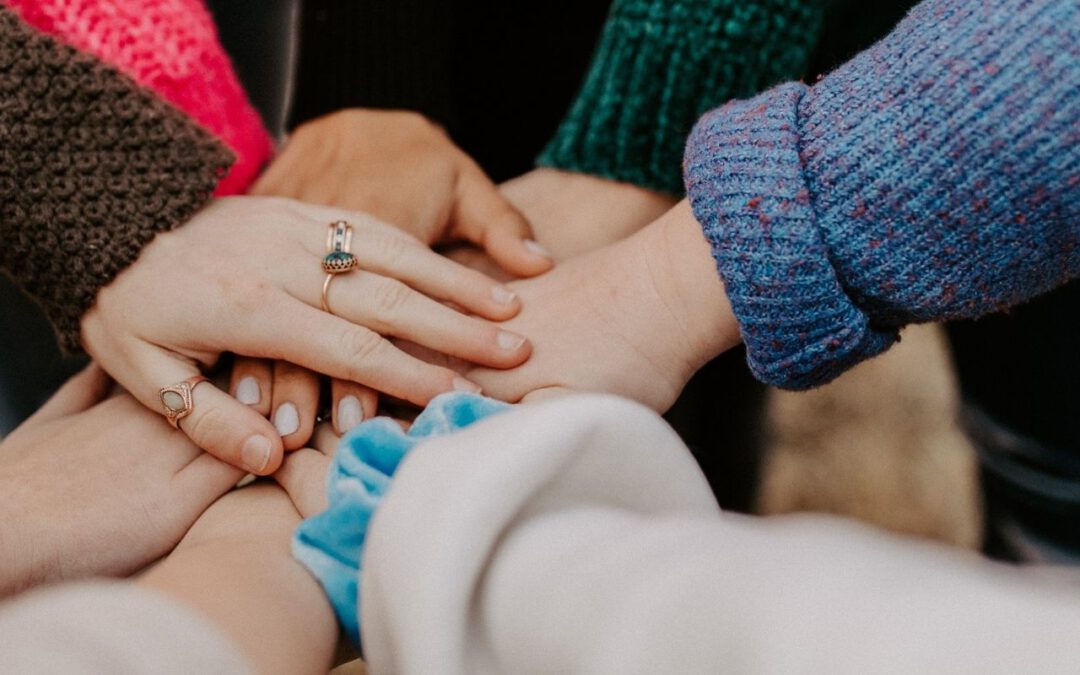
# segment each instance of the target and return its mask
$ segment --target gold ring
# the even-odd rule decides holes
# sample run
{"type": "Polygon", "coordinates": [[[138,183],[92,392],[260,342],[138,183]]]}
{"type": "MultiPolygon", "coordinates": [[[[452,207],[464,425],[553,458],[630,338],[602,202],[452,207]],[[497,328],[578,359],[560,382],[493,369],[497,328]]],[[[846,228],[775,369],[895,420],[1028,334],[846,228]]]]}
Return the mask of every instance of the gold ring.
{"type": "Polygon", "coordinates": [[[321,299],[321,305],[324,312],[332,313],[328,303],[328,294],[331,282],[335,275],[351,271],[358,267],[358,261],[350,251],[353,234],[353,226],[345,221],[336,221],[329,224],[327,239],[327,253],[322,260],[321,265],[323,270],[327,275],[322,286],[321,299]]]}
{"type": "Polygon", "coordinates": [[[195,388],[199,384],[208,380],[203,375],[195,375],[177,384],[164,387],[159,390],[159,395],[166,419],[174,429],[179,428],[179,421],[190,414],[193,410],[192,393],[195,388]]]}

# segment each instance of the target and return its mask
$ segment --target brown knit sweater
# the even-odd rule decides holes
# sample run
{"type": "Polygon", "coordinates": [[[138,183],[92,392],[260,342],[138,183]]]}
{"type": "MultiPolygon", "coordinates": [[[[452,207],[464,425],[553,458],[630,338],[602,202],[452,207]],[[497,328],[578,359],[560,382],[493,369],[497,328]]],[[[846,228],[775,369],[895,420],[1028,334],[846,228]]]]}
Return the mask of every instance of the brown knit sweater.
{"type": "Polygon", "coordinates": [[[0,5],[0,269],[40,303],[58,332],[62,346],[69,351],[79,350],[80,318],[93,303],[97,292],[137,258],[142,248],[158,233],[181,225],[205,204],[233,160],[229,150],[182,113],[101,61],[35,31],[8,9],[0,5]]]}

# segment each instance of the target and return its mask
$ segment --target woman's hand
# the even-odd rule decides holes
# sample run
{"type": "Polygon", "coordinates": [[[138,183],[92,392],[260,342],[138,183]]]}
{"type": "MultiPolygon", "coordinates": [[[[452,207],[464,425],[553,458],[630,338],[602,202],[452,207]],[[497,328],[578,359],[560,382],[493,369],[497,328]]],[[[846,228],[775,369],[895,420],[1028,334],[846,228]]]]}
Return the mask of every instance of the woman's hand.
{"type": "Polygon", "coordinates": [[[282,439],[285,451],[293,451],[305,446],[310,441],[319,410],[328,410],[336,433],[341,435],[377,413],[378,399],[377,391],[363,385],[335,378],[330,380],[329,401],[323,401],[324,392],[321,377],[317,373],[284,361],[271,361],[248,358],[237,358],[233,365],[230,388],[235,398],[269,419],[282,439]]]}
{"type": "MultiPolygon", "coordinates": [[[[222,352],[281,360],[420,404],[445,391],[477,388],[453,371],[422,362],[396,349],[383,335],[399,337],[466,360],[498,368],[513,367],[529,357],[528,341],[481,319],[468,316],[441,303],[445,300],[479,317],[500,321],[516,314],[521,303],[504,286],[435,254],[414,238],[369,216],[281,199],[247,197],[221,200],[210,205],[183,227],[154,239],[135,263],[100,292],[96,304],[83,318],[82,333],[87,351],[136,398],[152,410],[162,411],[159,389],[197,375],[201,367],[213,364],[222,352]],[[330,314],[321,310],[321,291],[326,275],[321,268],[329,222],[347,219],[355,228],[352,248],[360,269],[337,275],[329,289],[330,314]]],[[[179,423],[196,444],[223,460],[257,474],[270,474],[280,465],[283,442],[271,423],[257,412],[207,383],[194,387],[192,412],[179,423]]]]}
{"type": "Polygon", "coordinates": [[[714,356],[739,342],[738,330],[708,246],[685,201],[648,227],[626,240],[563,263],[545,276],[510,284],[523,299],[524,311],[504,325],[530,337],[534,353],[525,365],[502,372],[480,368],[469,370],[469,377],[482,385],[487,395],[513,402],[552,388],[607,392],[627,396],[662,412],[671,405],[694,372],[714,356]]]}
{"type": "Polygon", "coordinates": [[[558,261],[566,260],[627,238],[658,218],[671,208],[678,201],[670,196],[625,183],[576,172],[547,168],[539,168],[500,185],[503,195],[529,219],[537,240],[558,261]]]}
{"type": "Polygon", "coordinates": [[[369,213],[402,229],[429,245],[458,240],[470,242],[484,249],[503,269],[515,276],[533,276],[551,268],[551,261],[531,240],[530,226],[522,215],[510,205],[478,165],[454,144],[442,129],[415,112],[348,109],[303,124],[293,133],[284,149],[253,188],[252,194],[282,196],[369,213]]]}
{"type": "MultiPolygon", "coordinates": [[[[673,197],[629,184],[580,173],[549,168],[538,168],[500,185],[503,195],[529,219],[537,241],[559,263],[624,239],[660,217],[677,202],[673,197]]],[[[509,281],[516,277],[504,270],[482,250],[470,245],[461,245],[446,251],[447,257],[499,281],[509,281]]]]}
{"type": "Polygon", "coordinates": [[[93,364],[62,387],[39,411],[0,443],[0,597],[40,583],[96,575],[127,575],[147,565],[172,549],[207,506],[230,489],[242,476],[242,472],[200,451],[184,435],[173,430],[127,395],[103,400],[110,383],[102,369],[93,364]]]}

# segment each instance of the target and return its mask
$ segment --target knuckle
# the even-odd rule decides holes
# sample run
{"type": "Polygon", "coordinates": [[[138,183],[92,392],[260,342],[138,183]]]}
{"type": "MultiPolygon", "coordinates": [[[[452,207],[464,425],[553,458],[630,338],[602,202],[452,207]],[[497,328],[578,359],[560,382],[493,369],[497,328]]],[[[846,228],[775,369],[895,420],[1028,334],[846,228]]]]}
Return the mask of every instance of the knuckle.
{"type": "Polygon", "coordinates": [[[398,314],[408,303],[412,293],[411,289],[404,284],[394,279],[382,278],[375,287],[373,296],[379,315],[390,316],[398,314]]]}
{"type": "Polygon", "coordinates": [[[350,375],[352,379],[357,379],[356,364],[365,363],[378,357],[383,348],[384,342],[383,338],[376,333],[367,329],[356,327],[345,332],[342,338],[342,353],[349,356],[349,361],[353,366],[353,371],[350,375]]]}
{"type": "Polygon", "coordinates": [[[198,445],[204,449],[212,451],[221,449],[219,436],[228,429],[225,413],[218,407],[205,407],[200,411],[197,407],[188,418],[180,423],[185,427],[190,438],[198,445]]]}
{"type": "Polygon", "coordinates": [[[411,242],[407,237],[391,235],[387,233],[367,235],[365,244],[372,254],[385,265],[389,267],[397,264],[405,254],[411,242]]]}

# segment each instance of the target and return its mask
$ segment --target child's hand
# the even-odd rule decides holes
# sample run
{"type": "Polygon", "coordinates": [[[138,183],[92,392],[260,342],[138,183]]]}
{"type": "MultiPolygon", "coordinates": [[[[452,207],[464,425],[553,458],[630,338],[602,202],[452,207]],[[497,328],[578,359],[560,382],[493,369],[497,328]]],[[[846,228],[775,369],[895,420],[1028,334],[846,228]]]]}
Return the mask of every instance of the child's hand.
{"type": "Polygon", "coordinates": [[[100,575],[127,575],[145,566],[171,550],[204,510],[242,477],[242,472],[200,451],[183,433],[171,430],[159,417],[125,394],[104,400],[110,380],[94,364],[67,383],[49,402],[0,444],[0,596],[45,582],[100,575]]]}

